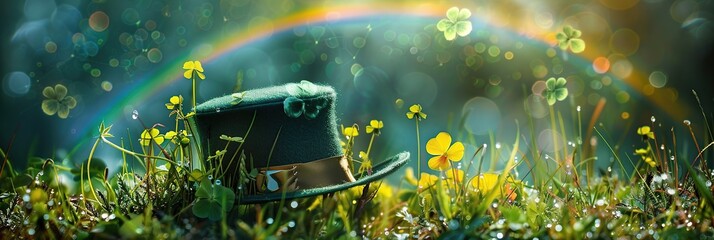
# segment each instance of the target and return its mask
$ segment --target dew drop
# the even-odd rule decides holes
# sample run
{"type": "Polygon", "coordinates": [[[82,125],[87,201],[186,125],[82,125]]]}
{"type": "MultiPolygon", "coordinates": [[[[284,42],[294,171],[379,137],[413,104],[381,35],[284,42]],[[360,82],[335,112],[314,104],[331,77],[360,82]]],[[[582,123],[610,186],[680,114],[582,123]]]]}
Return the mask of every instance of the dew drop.
{"type": "Polygon", "coordinates": [[[274,221],[273,218],[268,218],[266,221],[266,223],[270,225],[271,223],[272,225],[274,221]]]}
{"type": "Polygon", "coordinates": [[[657,119],[653,116],[652,115],[650,119],[651,121],[652,122],[654,123],[656,120],[657,119]]]}
{"type": "Polygon", "coordinates": [[[686,126],[690,126],[691,124],[690,120],[684,120],[683,122],[686,126]]]}
{"type": "Polygon", "coordinates": [[[137,110],[133,110],[132,113],[132,119],[136,120],[138,118],[139,114],[137,110]]]}
{"type": "Polygon", "coordinates": [[[222,182],[220,181],[222,180],[218,179],[215,181],[215,184],[220,186],[222,182]]]}
{"type": "Polygon", "coordinates": [[[297,208],[298,206],[298,205],[297,201],[292,201],[290,204],[291,208],[297,208]]]}
{"type": "Polygon", "coordinates": [[[577,106],[576,109],[579,113],[581,110],[581,106],[577,106]]]}

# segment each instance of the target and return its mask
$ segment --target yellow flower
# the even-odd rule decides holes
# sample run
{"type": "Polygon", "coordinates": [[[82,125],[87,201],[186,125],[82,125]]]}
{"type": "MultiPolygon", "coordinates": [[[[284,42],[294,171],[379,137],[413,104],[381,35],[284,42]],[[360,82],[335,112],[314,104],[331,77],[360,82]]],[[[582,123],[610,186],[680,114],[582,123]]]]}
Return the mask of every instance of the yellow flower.
{"type": "Polygon", "coordinates": [[[204,70],[202,66],[200,61],[186,61],[183,66],[183,69],[187,71],[184,72],[184,77],[187,79],[192,79],[195,73],[202,80],[206,79],[204,73],[203,75],[204,70]]]}
{"type": "Polygon", "coordinates": [[[365,172],[366,171],[371,174],[372,165],[371,160],[368,156],[366,152],[362,151],[360,151],[359,154],[360,159],[362,159],[362,162],[359,169],[358,170],[359,173],[365,172]]]}
{"type": "Polygon", "coordinates": [[[432,186],[436,184],[438,180],[438,177],[434,175],[426,173],[421,173],[418,183],[418,189],[422,190],[432,186]]]}
{"type": "Polygon", "coordinates": [[[173,96],[169,99],[169,103],[166,103],[165,105],[168,110],[173,110],[183,102],[183,97],[180,95],[176,96],[173,96]]]}
{"type": "Polygon", "coordinates": [[[373,120],[371,120],[369,125],[367,126],[366,127],[366,133],[369,134],[374,132],[374,134],[379,135],[381,132],[381,130],[383,127],[384,126],[383,121],[373,120]]]}
{"type": "Polygon", "coordinates": [[[150,145],[152,140],[158,144],[162,144],[164,140],[164,136],[160,134],[159,130],[155,128],[149,128],[151,129],[146,129],[142,132],[141,136],[140,143],[143,146],[148,146],[150,145]]]}
{"type": "Polygon", "coordinates": [[[454,176],[456,173],[456,180],[459,184],[460,183],[463,181],[465,175],[463,170],[457,169],[450,169],[446,170],[446,175],[447,181],[452,182],[453,182],[455,177],[454,176]]]}
{"type": "MultiPolygon", "coordinates": [[[[472,179],[471,182],[472,186],[477,189],[480,193],[485,194],[489,193],[495,189],[498,183],[499,174],[491,173],[485,173],[481,175],[472,179]]],[[[510,200],[514,200],[518,196],[511,187],[508,179],[511,176],[508,176],[506,182],[498,191],[495,198],[500,198],[504,194],[509,197],[510,200]]]]}
{"type": "Polygon", "coordinates": [[[648,157],[643,156],[643,160],[651,167],[655,167],[657,165],[655,161],[651,158],[653,157],[647,156],[648,157]]]}
{"type": "Polygon", "coordinates": [[[408,167],[405,172],[405,179],[408,183],[413,185],[418,186],[418,181],[414,175],[414,169],[410,167],[408,167]]]}
{"type": "Polygon", "coordinates": [[[353,126],[354,127],[350,127],[344,128],[343,126],[342,131],[343,135],[347,137],[347,138],[351,138],[359,136],[359,133],[358,128],[353,126]]]}
{"type": "Polygon", "coordinates": [[[427,143],[426,147],[426,151],[430,154],[435,156],[431,158],[428,162],[428,166],[432,169],[437,170],[444,170],[450,168],[450,161],[456,162],[462,160],[464,153],[464,145],[458,141],[451,145],[452,139],[448,133],[444,132],[440,132],[435,138],[430,139],[427,143]]]}
{"type": "Polygon", "coordinates": [[[417,120],[426,119],[427,115],[426,114],[422,112],[422,106],[419,104],[413,104],[409,109],[410,112],[407,112],[406,115],[408,118],[409,119],[413,119],[416,115],[417,119],[417,120]]]}
{"type": "Polygon", "coordinates": [[[637,134],[642,136],[644,140],[648,139],[654,139],[654,132],[652,132],[649,126],[643,126],[637,129],[637,134]]]}
{"type": "Polygon", "coordinates": [[[77,103],[76,99],[71,96],[67,96],[68,89],[62,84],[58,84],[53,87],[45,87],[41,93],[48,99],[43,100],[41,107],[44,113],[51,116],[57,113],[58,117],[65,119],[67,118],[70,110],[76,107],[77,103]]]}
{"type": "Polygon", "coordinates": [[[635,152],[635,154],[640,155],[646,155],[650,153],[651,152],[651,148],[649,145],[646,149],[644,148],[640,149],[636,149],[635,152]]]}

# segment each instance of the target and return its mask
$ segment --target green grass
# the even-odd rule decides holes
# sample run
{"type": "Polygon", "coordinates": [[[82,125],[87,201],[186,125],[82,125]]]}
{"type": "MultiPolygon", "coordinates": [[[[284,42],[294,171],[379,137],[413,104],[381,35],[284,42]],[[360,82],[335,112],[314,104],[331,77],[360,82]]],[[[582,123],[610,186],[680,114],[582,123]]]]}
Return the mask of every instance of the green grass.
{"type": "MultiPolygon", "coordinates": [[[[643,133],[643,141],[634,147],[645,149],[639,155],[617,148],[606,126],[583,127],[579,106],[564,114],[550,106],[550,128],[572,135],[563,138],[574,140],[561,147],[554,144],[552,154],[541,152],[532,118],[526,123],[515,123],[529,140],[526,152],[519,137],[511,144],[499,144],[492,134],[490,143],[478,143],[458,124],[450,131],[457,141],[464,141],[480,147],[474,154],[447,163],[453,167],[435,174],[415,174],[409,168],[399,183],[378,182],[323,196],[253,205],[236,205],[249,184],[255,177],[257,172],[245,168],[248,159],[241,149],[243,138],[229,136],[221,137],[227,145],[238,144],[238,152],[218,151],[206,159],[194,159],[201,155],[188,120],[193,114],[183,112],[179,104],[169,110],[175,121],[174,134],[152,134],[151,129],[159,125],[145,126],[139,144],[128,133],[126,138],[116,139],[110,126],[99,125],[98,137],[86,159],[79,165],[58,162],[49,158],[30,158],[25,170],[14,169],[4,152],[0,151],[3,164],[0,180],[0,235],[12,238],[89,238],[117,236],[142,239],[193,238],[306,238],[386,238],[395,239],[443,237],[449,239],[482,238],[539,238],[574,239],[631,236],[646,238],[692,237],[700,235],[714,237],[711,226],[714,219],[712,184],[714,173],[706,164],[712,150],[711,134],[708,125],[696,127],[707,131],[696,132],[690,122],[670,129],[651,124],[652,138],[643,133]],[[111,177],[102,159],[94,158],[93,153],[99,143],[114,148],[123,156],[121,169],[111,177]],[[583,139],[598,138],[599,147],[609,149],[613,161],[607,169],[598,171],[594,164],[603,160],[594,156],[595,149],[583,139]],[[503,169],[494,169],[501,156],[508,156],[503,169]],[[567,130],[563,115],[569,116],[576,127],[567,130]],[[674,129],[683,128],[691,136],[676,136],[674,129]],[[238,177],[226,178],[227,171],[239,171],[238,177]],[[491,169],[484,169],[484,163],[490,163],[491,169]],[[528,171],[516,173],[518,167],[528,171]],[[238,166],[237,170],[223,166],[238,166]],[[629,170],[624,165],[636,166],[629,170]],[[461,178],[458,171],[466,173],[461,178]]],[[[359,167],[359,172],[369,171],[371,164],[370,149],[352,149],[354,142],[365,139],[347,138],[344,152],[352,154],[365,150],[352,164],[370,164],[359,167]]],[[[368,138],[370,147],[375,140],[376,131],[368,138]]],[[[403,124],[413,124],[406,117],[403,124]]],[[[378,141],[390,141],[382,136],[378,141]]]]}

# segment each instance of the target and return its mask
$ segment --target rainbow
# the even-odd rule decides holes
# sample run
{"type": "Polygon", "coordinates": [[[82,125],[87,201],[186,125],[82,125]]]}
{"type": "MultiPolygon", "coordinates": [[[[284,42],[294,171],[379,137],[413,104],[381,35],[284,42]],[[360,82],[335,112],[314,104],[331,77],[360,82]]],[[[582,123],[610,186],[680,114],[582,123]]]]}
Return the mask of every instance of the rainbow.
{"type": "MultiPolygon", "coordinates": [[[[453,6],[440,3],[375,3],[363,4],[350,3],[332,6],[320,6],[299,11],[273,20],[267,23],[255,25],[235,32],[227,36],[223,35],[212,43],[214,50],[206,59],[199,59],[205,64],[225,54],[248,44],[268,38],[274,34],[286,31],[300,26],[330,22],[336,22],[369,17],[391,15],[403,15],[437,19],[444,18],[447,9],[453,6]]],[[[186,81],[182,76],[182,63],[187,60],[188,53],[184,53],[170,61],[166,61],[154,71],[147,74],[129,87],[125,87],[106,103],[104,107],[96,112],[91,114],[86,121],[79,121],[85,132],[78,132],[81,138],[95,128],[87,126],[97,126],[101,120],[116,119],[123,113],[123,106],[135,104],[144,100],[177,81],[186,81]]],[[[488,14],[485,19],[479,16],[479,11],[475,11],[471,18],[478,18],[487,24],[496,27],[509,29],[527,37],[548,45],[553,45],[555,41],[553,32],[543,30],[534,32],[532,27],[527,29],[522,24],[514,23],[496,14],[488,14]]],[[[672,106],[667,99],[655,97],[656,94],[642,95],[673,117],[687,116],[689,110],[684,108],[672,106]]],[[[634,67],[631,76],[625,79],[618,79],[642,94],[642,87],[648,84],[647,75],[639,71],[634,67]]],[[[595,48],[590,48],[578,55],[576,60],[583,63],[584,67],[590,67],[595,58],[607,55],[595,48]]],[[[473,9],[479,9],[479,7],[471,3],[458,6],[473,9]]]]}

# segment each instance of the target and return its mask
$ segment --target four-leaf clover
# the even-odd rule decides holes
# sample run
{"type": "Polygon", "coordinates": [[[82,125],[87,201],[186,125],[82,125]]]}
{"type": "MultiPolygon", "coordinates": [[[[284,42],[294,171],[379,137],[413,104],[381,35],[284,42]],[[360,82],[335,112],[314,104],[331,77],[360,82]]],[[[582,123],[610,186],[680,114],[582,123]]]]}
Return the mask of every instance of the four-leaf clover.
{"type": "Polygon", "coordinates": [[[65,119],[67,118],[70,110],[76,107],[77,101],[71,96],[67,96],[68,89],[62,84],[58,84],[53,87],[45,87],[41,93],[48,99],[44,99],[41,106],[44,113],[51,116],[57,113],[58,117],[65,119]]]}
{"type": "Polygon", "coordinates": [[[472,30],[472,23],[468,20],[471,15],[470,10],[465,8],[461,9],[454,7],[447,10],[446,18],[439,21],[436,26],[438,30],[444,32],[445,39],[450,41],[455,39],[457,34],[463,37],[468,35],[472,30]]]}
{"type": "Polygon", "coordinates": [[[558,46],[563,50],[570,48],[573,53],[579,53],[585,50],[586,46],[584,41],[580,37],[582,32],[578,30],[569,25],[564,27],[563,26],[563,31],[556,34],[556,38],[558,42],[558,46]]]}
{"type": "Polygon", "coordinates": [[[545,97],[549,105],[554,105],[558,101],[562,101],[566,98],[568,94],[568,90],[565,86],[567,82],[565,78],[559,78],[557,79],[553,78],[549,78],[546,82],[546,93],[545,97]]]}
{"type": "Polygon", "coordinates": [[[450,160],[455,162],[460,161],[463,157],[465,148],[463,144],[457,141],[453,145],[451,144],[452,140],[451,135],[445,132],[441,132],[434,138],[430,139],[427,143],[426,147],[426,151],[430,154],[435,156],[428,161],[428,165],[431,169],[436,170],[447,170],[450,166],[450,160]]]}

